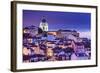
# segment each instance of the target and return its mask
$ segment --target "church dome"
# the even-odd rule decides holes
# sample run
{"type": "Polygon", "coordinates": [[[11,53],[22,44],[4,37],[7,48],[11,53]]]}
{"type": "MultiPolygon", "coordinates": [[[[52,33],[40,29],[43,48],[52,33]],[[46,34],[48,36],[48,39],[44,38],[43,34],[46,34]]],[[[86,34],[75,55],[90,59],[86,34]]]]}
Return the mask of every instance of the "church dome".
{"type": "Polygon", "coordinates": [[[46,23],[47,22],[45,18],[45,16],[43,16],[42,21],[42,23],[46,23]]]}
{"type": "Polygon", "coordinates": [[[42,22],[45,23],[46,21],[46,19],[42,19],[42,22]]]}

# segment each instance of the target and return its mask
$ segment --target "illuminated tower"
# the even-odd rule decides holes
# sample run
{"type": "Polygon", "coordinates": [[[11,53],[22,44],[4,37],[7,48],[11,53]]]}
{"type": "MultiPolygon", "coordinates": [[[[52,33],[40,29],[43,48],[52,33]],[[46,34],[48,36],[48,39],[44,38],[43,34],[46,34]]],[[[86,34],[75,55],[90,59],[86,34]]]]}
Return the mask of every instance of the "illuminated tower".
{"type": "Polygon", "coordinates": [[[47,32],[48,30],[48,24],[44,16],[43,15],[42,21],[41,19],[40,26],[39,26],[43,31],[47,32]]]}

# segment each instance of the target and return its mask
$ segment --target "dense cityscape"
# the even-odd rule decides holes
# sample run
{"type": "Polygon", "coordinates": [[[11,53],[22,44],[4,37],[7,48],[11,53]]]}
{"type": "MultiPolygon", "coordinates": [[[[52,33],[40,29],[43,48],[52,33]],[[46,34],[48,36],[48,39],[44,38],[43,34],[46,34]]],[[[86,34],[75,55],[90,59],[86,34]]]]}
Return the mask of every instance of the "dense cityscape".
{"type": "Polygon", "coordinates": [[[47,22],[44,16],[41,21],[39,26],[38,27],[33,25],[27,26],[23,28],[23,62],[36,62],[43,61],[41,62],[48,61],[57,61],[78,60],[86,60],[91,59],[91,40],[89,38],[85,37],[84,38],[80,37],[80,33],[79,32],[75,30],[73,30],[65,29],[67,30],[61,29],[54,31],[50,31],[48,27],[49,24],[47,22]]]}

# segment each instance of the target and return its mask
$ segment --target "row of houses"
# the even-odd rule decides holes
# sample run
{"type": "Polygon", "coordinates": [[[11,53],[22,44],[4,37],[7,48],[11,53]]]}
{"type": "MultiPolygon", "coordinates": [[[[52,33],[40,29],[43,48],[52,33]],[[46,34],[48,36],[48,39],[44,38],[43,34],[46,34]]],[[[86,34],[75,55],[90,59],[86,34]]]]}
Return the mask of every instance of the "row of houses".
{"type": "MultiPolygon", "coordinates": [[[[79,37],[79,33],[77,31],[73,30],[61,30],[61,29],[57,31],[48,31],[44,32],[38,27],[32,26],[28,26],[30,27],[25,27],[23,30],[23,50],[25,49],[27,50],[23,51],[23,55],[24,54],[23,58],[25,58],[22,60],[28,61],[26,60],[31,61],[32,61],[33,63],[34,59],[38,61],[42,61],[40,59],[47,61],[50,60],[50,61],[53,60],[69,60],[74,58],[71,58],[71,56],[73,53],[77,56],[86,56],[88,60],[90,58],[91,52],[90,52],[86,54],[85,51],[86,53],[88,49],[90,49],[91,49],[90,44],[91,46],[90,40],[86,38],[81,38],[79,37]],[[27,53],[27,55],[25,54],[24,53],[27,53]],[[24,57],[27,56],[29,57],[24,57]],[[69,54],[68,52],[69,50],[69,54]]],[[[90,50],[88,50],[90,51],[92,50],[90,50]]]]}

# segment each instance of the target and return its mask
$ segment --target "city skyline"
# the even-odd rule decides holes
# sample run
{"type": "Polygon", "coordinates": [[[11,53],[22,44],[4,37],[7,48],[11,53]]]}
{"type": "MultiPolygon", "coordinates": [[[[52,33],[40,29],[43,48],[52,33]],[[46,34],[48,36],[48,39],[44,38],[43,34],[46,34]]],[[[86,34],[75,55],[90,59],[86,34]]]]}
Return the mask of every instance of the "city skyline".
{"type": "Polygon", "coordinates": [[[27,10],[23,10],[23,52],[23,62],[40,62],[53,61],[57,61],[80,60],[87,60],[91,59],[91,32],[90,28],[91,20],[91,15],[88,13],[84,13],[68,12],[64,12],[46,11],[41,11],[27,10]]]}
{"type": "Polygon", "coordinates": [[[24,27],[28,26],[33,25],[37,27],[38,27],[43,17],[44,16],[45,16],[45,20],[46,19],[48,23],[49,31],[56,31],[60,29],[62,29],[67,30],[65,29],[71,30],[75,30],[81,32],[82,32],[81,36],[87,36],[87,38],[90,38],[91,34],[90,33],[91,25],[90,27],[91,23],[91,17],[90,13],[80,13],[76,12],[78,13],[74,12],[63,12],[49,11],[42,11],[28,10],[23,10],[23,27],[24,27]]]}

